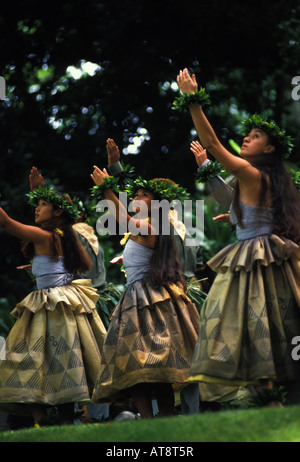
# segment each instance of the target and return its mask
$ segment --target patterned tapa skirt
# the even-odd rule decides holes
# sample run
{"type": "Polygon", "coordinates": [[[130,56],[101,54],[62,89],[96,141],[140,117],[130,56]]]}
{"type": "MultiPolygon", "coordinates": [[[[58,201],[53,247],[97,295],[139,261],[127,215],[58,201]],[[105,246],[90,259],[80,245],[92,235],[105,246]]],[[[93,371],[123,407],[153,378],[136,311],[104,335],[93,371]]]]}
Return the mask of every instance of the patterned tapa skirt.
{"type": "Polygon", "coordinates": [[[11,314],[17,319],[6,340],[5,351],[5,360],[0,361],[0,408],[23,413],[25,404],[38,403],[52,406],[70,402],[82,402],[89,401],[99,372],[101,357],[101,349],[106,333],[104,326],[95,308],[98,297],[96,289],[92,288],[89,280],[73,280],[70,285],[33,291],[15,307],[11,314]],[[13,403],[22,403],[22,406],[13,406],[13,403]]]}
{"type": "Polygon", "coordinates": [[[180,287],[174,284],[169,284],[158,289],[153,288],[145,276],[143,279],[132,283],[126,289],[112,314],[111,321],[102,350],[100,372],[92,398],[92,402],[108,402],[125,397],[128,389],[138,383],[153,382],[173,383],[174,388],[183,386],[187,379],[198,334],[199,322],[199,314],[195,306],[180,287]]]}
{"type": "Polygon", "coordinates": [[[192,362],[189,381],[200,381],[232,385],[256,384],[262,378],[283,382],[300,379],[300,361],[295,361],[292,356],[292,338],[300,335],[300,272],[299,247],[290,240],[273,235],[258,237],[229,245],[209,261],[209,266],[218,273],[202,307],[200,320],[199,335],[192,362]]]}

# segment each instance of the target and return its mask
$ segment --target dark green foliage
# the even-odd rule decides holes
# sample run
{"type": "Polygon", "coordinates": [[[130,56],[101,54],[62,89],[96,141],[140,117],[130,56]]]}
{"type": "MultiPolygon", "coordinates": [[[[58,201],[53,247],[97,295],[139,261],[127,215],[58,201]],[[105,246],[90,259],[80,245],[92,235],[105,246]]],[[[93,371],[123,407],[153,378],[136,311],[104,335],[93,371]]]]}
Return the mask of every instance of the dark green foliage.
{"type": "MultiPolygon", "coordinates": [[[[299,103],[291,98],[291,78],[300,74],[299,59],[300,5],[294,0],[266,1],[262,3],[213,0],[192,0],[185,5],[178,1],[91,0],[42,3],[35,0],[31,2],[8,2],[1,6],[0,17],[1,36],[0,41],[1,56],[0,75],[5,78],[7,99],[0,102],[1,148],[0,204],[11,217],[28,224],[33,224],[33,210],[27,203],[26,194],[29,188],[28,175],[33,164],[39,169],[51,187],[60,191],[88,191],[93,185],[90,176],[94,166],[107,167],[106,140],[113,137],[120,148],[122,159],[135,166],[136,173],[144,178],[169,178],[199,197],[195,187],[194,177],[197,167],[188,145],[196,137],[190,116],[172,110],[172,104],[178,93],[174,85],[178,71],[186,67],[195,74],[200,87],[205,87],[210,95],[211,104],[205,111],[222,143],[230,150],[229,139],[240,141],[241,121],[250,114],[259,113],[264,117],[273,119],[296,139],[292,159],[299,171],[299,103]],[[98,66],[93,76],[85,73],[81,66],[90,61],[98,66]],[[74,66],[84,72],[78,80],[73,77],[68,66],[74,66]]],[[[20,242],[0,229],[1,253],[0,298],[13,293],[18,300],[32,289],[32,281],[15,267],[26,263],[20,251],[20,242]]],[[[107,255],[111,257],[122,250],[117,236],[103,240],[107,255]]],[[[118,282],[119,272],[108,264],[108,279],[118,282]]],[[[210,251],[224,246],[227,242],[213,242],[210,251]]]]}

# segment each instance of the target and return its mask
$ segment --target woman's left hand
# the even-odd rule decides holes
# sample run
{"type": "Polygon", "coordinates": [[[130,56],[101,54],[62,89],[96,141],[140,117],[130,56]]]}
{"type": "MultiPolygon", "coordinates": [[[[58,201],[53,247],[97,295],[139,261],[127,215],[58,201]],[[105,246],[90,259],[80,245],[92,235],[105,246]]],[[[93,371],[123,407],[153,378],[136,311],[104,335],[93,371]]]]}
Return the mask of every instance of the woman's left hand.
{"type": "Polygon", "coordinates": [[[96,166],[94,166],[94,170],[92,174],[91,173],[91,177],[96,185],[101,185],[103,182],[103,180],[106,176],[108,179],[109,175],[105,168],[102,172],[102,170],[96,166]]]}
{"type": "Polygon", "coordinates": [[[39,187],[44,187],[44,180],[43,176],[39,173],[36,167],[32,167],[29,177],[30,187],[31,191],[33,191],[39,187]]]}
{"type": "Polygon", "coordinates": [[[195,156],[195,159],[197,163],[198,167],[202,167],[201,166],[207,158],[206,149],[203,148],[198,141],[193,141],[190,146],[191,151],[192,151],[195,156]]]}
{"type": "Polygon", "coordinates": [[[16,267],[18,270],[23,270],[30,271],[31,273],[32,269],[32,265],[30,264],[26,264],[28,265],[24,265],[16,267]]]}
{"type": "Polygon", "coordinates": [[[213,217],[213,221],[221,221],[228,224],[231,224],[230,219],[230,215],[228,214],[223,214],[213,217]]]}

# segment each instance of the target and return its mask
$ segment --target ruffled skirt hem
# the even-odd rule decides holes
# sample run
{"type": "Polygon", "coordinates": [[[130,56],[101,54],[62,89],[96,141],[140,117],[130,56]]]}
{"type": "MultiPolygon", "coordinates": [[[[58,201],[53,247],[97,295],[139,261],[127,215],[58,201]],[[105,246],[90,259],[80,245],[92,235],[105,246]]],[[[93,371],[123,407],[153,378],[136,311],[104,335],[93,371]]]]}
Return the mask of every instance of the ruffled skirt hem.
{"type": "Polygon", "coordinates": [[[92,398],[93,402],[109,402],[137,383],[146,382],[165,382],[180,386],[186,382],[197,337],[199,322],[199,314],[195,306],[180,287],[174,284],[170,284],[155,290],[148,279],[145,278],[128,286],[113,313],[110,326],[103,346],[100,372],[92,398]]]}
{"type": "Polygon", "coordinates": [[[280,381],[300,379],[300,365],[292,357],[292,339],[300,333],[300,277],[299,248],[293,241],[273,235],[259,237],[229,245],[208,262],[217,275],[201,310],[199,333],[191,367],[189,381],[201,381],[237,384],[253,383],[263,378],[280,381]]]}
{"type": "Polygon", "coordinates": [[[38,290],[31,293],[15,307],[11,314],[18,318],[6,340],[6,358],[0,362],[0,403],[38,403],[48,405],[55,405],[70,402],[90,400],[94,385],[99,372],[101,357],[101,350],[106,333],[104,326],[94,306],[98,298],[96,290],[91,287],[89,280],[75,280],[71,285],[47,289],[38,290]]]}

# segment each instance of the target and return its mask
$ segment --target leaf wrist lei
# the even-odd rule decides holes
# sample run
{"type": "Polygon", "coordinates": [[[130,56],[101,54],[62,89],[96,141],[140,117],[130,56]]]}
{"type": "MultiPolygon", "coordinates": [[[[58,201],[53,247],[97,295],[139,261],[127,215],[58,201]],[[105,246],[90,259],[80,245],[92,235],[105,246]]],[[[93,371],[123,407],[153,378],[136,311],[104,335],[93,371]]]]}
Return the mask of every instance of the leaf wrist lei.
{"type": "Polygon", "coordinates": [[[210,103],[210,98],[205,89],[201,87],[197,92],[193,93],[184,93],[177,97],[175,99],[173,103],[172,108],[181,112],[186,112],[189,110],[189,106],[192,105],[198,105],[202,106],[211,104],[210,103]]]}
{"type": "Polygon", "coordinates": [[[76,206],[69,204],[64,197],[65,196],[61,193],[49,188],[39,186],[38,188],[34,190],[27,194],[29,198],[28,203],[36,208],[38,205],[40,200],[44,200],[49,203],[53,204],[54,207],[61,209],[69,216],[72,222],[76,222],[78,220],[80,213],[76,206]]]}
{"type": "Polygon", "coordinates": [[[284,151],[284,157],[288,158],[294,146],[292,137],[286,134],[285,130],[278,127],[278,125],[274,122],[269,122],[261,117],[260,115],[254,113],[254,115],[246,119],[242,123],[242,135],[247,136],[251,130],[256,128],[261,130],[274,139],[280,144],[284,151]]]}
{"type": "Polygon", "coordinates": [[[219,162],[215,161],[209,161],[206,165],[199,168],[196,174],[196,179],[198,182],[205,183],[214,178],[218,175],[223,171],[222,165],[219,162]]]}
{"type": "Polygon", "coordinates": [[[111,189],[116,193],[120,192],[120,190],[118,186],[118,177],[108,176],[110,177],[104,177],[101,185],[95,185],[90,189],[91,193],[91,196],[95,198],[98,201],[103,199],[104,197],[104,191],[107,189],[111,189]]]}

